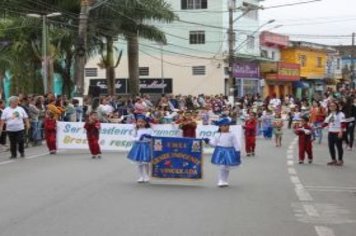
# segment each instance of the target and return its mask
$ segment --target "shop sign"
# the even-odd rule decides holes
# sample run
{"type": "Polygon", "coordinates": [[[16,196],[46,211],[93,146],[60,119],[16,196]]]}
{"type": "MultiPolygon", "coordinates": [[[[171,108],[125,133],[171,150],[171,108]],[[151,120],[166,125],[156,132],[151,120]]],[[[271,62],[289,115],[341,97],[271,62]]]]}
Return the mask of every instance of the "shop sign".
{"type": "Polygon", "coordinates": [[[281,62],[279,63],[278,64],[278,74],[277,76],[278,80],[291,81],[298,81],[300,78],[300,66],[299,64],[287,63],[281,62]]]}
{"type": "MultiPolygon", "coordinates": [[[[155,93],[159,94],[166,93],[172,93],[172,88],[173,86],[172,79],[164,79],[155,78],[151,79],[140,79],[140,85],[139,83],[140,93],[149,93],[153,94],[155,93]]],[[[129,87],[129,83],[128,79],[122,78],[120,79],[116,79],[115,82],[116,94],[128,94],[130,90],[129,87]]],[[[100,87],[101,91],[100,93],[101,95],[105,95],[108,93],[107,88],[107,80],[105,79],[90,79],[90,83],[88,83],[92,86],[96,86],[100,87]]]]}
{"type": "Polygon", "coordinates": [[[234,63],[233,68],[233,76],[239,78],[259,78],[260,76],[260,74],[259,65],[256,63],[240,62],[242,63],[234,63]]]}

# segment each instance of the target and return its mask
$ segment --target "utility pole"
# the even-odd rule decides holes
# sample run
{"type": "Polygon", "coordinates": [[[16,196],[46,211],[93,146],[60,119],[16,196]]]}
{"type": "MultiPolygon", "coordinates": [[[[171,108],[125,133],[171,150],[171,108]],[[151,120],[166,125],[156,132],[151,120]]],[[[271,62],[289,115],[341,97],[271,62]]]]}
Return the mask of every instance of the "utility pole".
{"type": "Polygon", "coordinates": [[[86,62],[87,44],[87,31],[88,25],[89,5],[89,1],[87,0],[81,0],[81,10],[79,18],[79,22],[78,41],[76,56],[75,63],[75,76],[76,96],[82,97],[84,93],[84,70],[86,62]]]}
{"type": "Polygon", "coordinates": [[[233,102],[234,104],[235,90],[235,84],[233,72],[234,60],[234,49],[235,43],[234,22],[233,15],[235,8],[235,0],[228,0],[229,21],[228,34],[228,66],[229,64],[228,73],[229,71],[228,86],[229,100],[233,102]]]}
{"type": "Polygon", "coordinates": [[[42,25],[43,23],[42,30],[42,66],[43,80],[44,94],[47,94],[50,90],[51,92],[51,88],[48,88],[48,63],[47,44],[47,17],[48,16],[44,15],[42,17],[42,25]]]}
{"type": "Polygon", "coordinates": [[[355,66],[354,62],[355,54],[355,33],[356,32],[352,33],[352,41],[351,58],[351,78],[352,86],[351,86],[354,90],[356,86],[355,82],[356,84],[355,77],[355,66]]]}

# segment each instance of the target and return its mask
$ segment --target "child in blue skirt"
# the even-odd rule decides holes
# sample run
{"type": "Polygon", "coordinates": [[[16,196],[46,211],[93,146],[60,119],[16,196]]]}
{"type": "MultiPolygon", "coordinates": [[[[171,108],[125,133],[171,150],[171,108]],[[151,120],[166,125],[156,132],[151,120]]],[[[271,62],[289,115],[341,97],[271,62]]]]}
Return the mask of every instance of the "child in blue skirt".
{"type": "Polygon", "coordinates": [[[136,129],[134,133],[133,140],[134,138],[134,143],[131,149],[128,154],[128,159],[129,159],[137,164],[138,168],[139,177],[137,181],[139,183],[145,183],[149,182],[149,164],[151,160],[152,151],[150,142],[153,132],[150,126],[149,121],[147,117],[143,115],[137,115],[136,120],[136,129]]]}
{"type": "Polygon", "coordinates": [[[235,167],[241,164],[240,157],[240,146],[238,141],[236,137],[230,130],[230,121],[228,118],[224,117],[215,122],[215,125],[219,126],[219,130],[212,139],[206,139],[205,141],[215,148],[212,156],[211,163],[215,165],[219,166],[218,185],[220,187],[228,187],[228,182],[229,172],[231,167],[235,167]]]}

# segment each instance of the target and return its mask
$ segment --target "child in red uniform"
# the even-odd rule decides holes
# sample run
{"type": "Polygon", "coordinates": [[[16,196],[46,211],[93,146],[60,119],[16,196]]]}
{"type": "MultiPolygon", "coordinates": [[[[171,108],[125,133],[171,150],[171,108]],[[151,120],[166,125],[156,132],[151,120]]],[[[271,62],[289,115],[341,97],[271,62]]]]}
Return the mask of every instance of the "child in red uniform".
{"type": "Polygon", "coordinates": [[[85,123],[84,127],[86,130],[89,147],[93,159],[98,158],[100,159],[101,157],[101,152],[99,144],[100,124],[100,123],[98,119],[97,114],[96,112],[91,112],[88,119],[85,123]]]}
{"type": "Polygon", "coordinates": [[[256,137],[256,133],[257,125],[256,115],[254,112],[250,112],[249,117],[245,122],[244,128],[245,130],[245,147],[247,156],[255,156],[256,137]]]}
{"type": "Polygon", "coordinates": [[[197,124],[195,121],[192,116],[192,112],[191,111],[187,111],[186,113],[185,111],[184,117],[180,120],[179,120],[175,123],[179,124],[179,128],[182,129],[183,133],[183,137],[195,138],[196,136],[196,132],[197,124]]]}
{"type": "Polygon", "coordinates": [[[304,116],[305,117],[302,117],[301,123],[295,127],[295,132],[299,137],[298,145],[299,153],[299,164],[304,164],[305,154],[306,152],[308,156],[308,160],[309,164],[311,164],[313,160],[312,149],[312,127],[308,124],[309,118],[304,116]]]}
{"type": "Polygon", "coordinates": [[[49,111],[48,111],[44,121],[44,130],[47,147],[48,147],[50,154],[56,154],[57,149],[56,146],[56,128],[57,122],[55,118],[55,114],[49,111]]]}

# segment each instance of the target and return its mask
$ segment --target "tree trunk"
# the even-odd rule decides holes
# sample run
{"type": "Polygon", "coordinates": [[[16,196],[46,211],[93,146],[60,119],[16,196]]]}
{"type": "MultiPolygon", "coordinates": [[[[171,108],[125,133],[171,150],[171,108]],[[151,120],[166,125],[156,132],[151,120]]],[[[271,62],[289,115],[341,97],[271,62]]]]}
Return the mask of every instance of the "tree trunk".
{"type": "Polygon", "coordinates": [[[47,70],[48,71],[47,76],[48,76],[47,81],[47,91],[50,92],[54,92],[53,85],[54,70],[53,59],[50,57],[48,57],[47,70]]]}
{"type": "Polygon", "coordinates": [[[79,41],[77,47],[77,51],[75,61],[75,78],[76,90],[77,96],[83,96],[84,94],[84,71],[86,62],[87,44],[87,33],[88,25],[89,9],[89,4],[91,4],[95,1],[81,1],[81,11],[79,17],[79,24],[78,31],[79,41]]]}
{"type": "Polygon", "coordinates": [[[139,52],[138,38],[136,34],[129,34],[127,38],[128,48],[128,60],[129,78],[128,83],[129,81],[129,90],[131,95],[134,96],[138,95],[140,93],[139,88],[139,55],[138,50],[139,52]]]}
{"type": "Polygon", "coordinates": [[[115,77],[114,58],[114,52],[113,43],[114,45],[113,38],[111,37],[106,37],[107,43],[106,54],[106,75],[107,83],[108,95],[113,96],[117,95],[116,94],[115,81],[115,77]]]}
{"type": "Polygon", "coordinates": [[[4,84],[4,73],[1,69],[0,72],[0,99],[5,99],[5,96],[4,91],[5,93],[4,84]]]}
{"type": "Polygon", "coordinates": [[[63,94],[65,94],[69,97],[71,97],[72,94],[73,82],[71,78],[71,76],[72,60],[73,56],[70,51],[69,53],[68,50],[66,53],[67,57],[65,61],[65,65],[64,72],[62,75],[63,82],[62,87],[63,94]]]}

